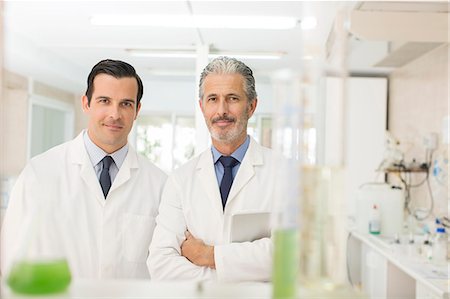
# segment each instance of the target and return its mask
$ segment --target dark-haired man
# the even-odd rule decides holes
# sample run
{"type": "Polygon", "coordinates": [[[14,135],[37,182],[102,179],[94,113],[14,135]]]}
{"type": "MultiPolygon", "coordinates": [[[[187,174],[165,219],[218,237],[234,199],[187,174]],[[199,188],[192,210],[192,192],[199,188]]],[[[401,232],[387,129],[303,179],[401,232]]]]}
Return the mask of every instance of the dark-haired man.
{"type": "MultiPolygon", "coordinates": [[[[19,177],[12,193],[2,229],[1,260],[2,274],[7,275],[8,270],[20,256],[20,250],[29,245],[25,239],[37,233],[48,249],[56,248],[67,258],[73,277],[80,278],[145,278],[149,276],[145,262],[148,254],[148,249],[152,236],[161,193],[166,177],[164,173],[145,158],[137,154],[127,141],[128,135],[140,110],[143,87],[141,80],[132,66],[125,62],[114,60],[104,60],[95,65],[88,76],[86,93],[82,98],[82,109],[88,117],[88,127],[74,139],[51,149],[46,152],[31,159],[19,177]],[[50,237],[57,235],[50,232],[42,232],[37,229],[27,237],[27,231],[34,226],[34,220],[49,210],[53,213],[60,233],[56,239],[50,237]]],[[[44,222],[49,219],[39,219],[44,222]]]]}

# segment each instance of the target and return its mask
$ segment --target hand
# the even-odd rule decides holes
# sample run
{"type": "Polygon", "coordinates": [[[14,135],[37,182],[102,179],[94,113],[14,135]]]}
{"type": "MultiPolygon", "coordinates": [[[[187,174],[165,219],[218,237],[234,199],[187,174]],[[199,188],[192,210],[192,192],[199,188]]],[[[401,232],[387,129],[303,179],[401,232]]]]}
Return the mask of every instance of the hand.
{"type": "Polygon", "coordinates": [[[186,239],[181,245],[181,255],[185,257],[194,264],[198,266],[205,266],[210,268],[215,269],[214,252],[214,246],[210,246],[205,244],[202,240],[196,238],[188,231],[185,232],[186,239]]]}

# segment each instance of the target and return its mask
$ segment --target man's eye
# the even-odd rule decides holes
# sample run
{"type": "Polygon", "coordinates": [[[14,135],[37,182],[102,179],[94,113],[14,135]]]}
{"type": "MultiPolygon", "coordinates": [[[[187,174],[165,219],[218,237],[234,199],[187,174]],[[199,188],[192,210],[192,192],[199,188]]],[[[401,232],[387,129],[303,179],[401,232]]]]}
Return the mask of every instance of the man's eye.
{"type": "Polygon", "coordinates": [[[208,101],[214,101],[212,102],[216,101],[216,98],[209,98],[208,101]]]}
{"type": "Polygon", "coordinates": [[[107,99],[100,99],[99,102],[102,103],[107,103],[110,101],[107,99]]]}
{"type": "Polygon", "coordinates": [[[133,105],[133,104],[129,102],[126,102],[122,103],[123,106],[128,107],[132,107],[133,105]]]}

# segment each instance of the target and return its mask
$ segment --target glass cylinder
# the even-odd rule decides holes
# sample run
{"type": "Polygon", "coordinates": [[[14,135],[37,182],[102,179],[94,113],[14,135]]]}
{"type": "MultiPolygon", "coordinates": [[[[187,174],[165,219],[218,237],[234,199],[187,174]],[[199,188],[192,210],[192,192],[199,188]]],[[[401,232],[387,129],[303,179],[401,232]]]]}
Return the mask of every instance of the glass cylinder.
{"type": "Polygon", "coordinates": [[[274,150],[282,157],[274,169],[276,169],[275,177],[277,178],[276,191],[276,207],[273,214],[274,226],[273,238],[274,244],[273,277],[273,298],[297,298],[298,289],[299,253],[299,217],[300,177],[301,171],[300,167],[301,155],[300,147],[302,134],[302,101],[299,86],[299,75],[289,71],[280,71],[272,77],[275,90],[277,108],[274,117],[274,124],[272,136],[274,150]]]}

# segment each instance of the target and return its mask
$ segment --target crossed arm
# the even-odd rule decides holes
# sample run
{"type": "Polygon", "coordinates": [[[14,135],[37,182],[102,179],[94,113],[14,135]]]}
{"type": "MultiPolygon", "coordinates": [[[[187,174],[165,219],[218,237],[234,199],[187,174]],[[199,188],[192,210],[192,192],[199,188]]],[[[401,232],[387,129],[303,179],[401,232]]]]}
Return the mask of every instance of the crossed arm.
{"type": "Polygon", "coordinates": [[[157,224],[154,233],[147,262],[151,277],[155,280],[209,280],[232,281],[270,281],[272,260],[272,243],[270,238],[265,238],[251,242],[219,244],[205,244],[202,240],[197,238],[187,231],[189,228],[184,215],[180,199],[182,193],[173,179],[169,177],[163,195],[159,210],[159,214],[156,220],[157,224]]]}
{"type": "Polygon", "coordinates": [[[265,238],[251,242],[235,243],[213,246],[207,245],[200,239],[193,236],[190,232],[186,231],[184,236],[175,237],[178,241],[173,240],[170,245],[159,247],[155,243],[151,249],[148,261],[149,268],[152,279],[159,280],[178,280],[182,279],[195,280],[245,281],[269,281],[271,276],[272,258],[272,243],[270,238],[265,238]]]}
{"type": "Polygon", "coordinates": [[[198,266],[203,266],[208,267],[215,270],[214,251],[214,246],[207,245],[200,239],[195,238],[189,231],[185,232],[186,239],[181,245],[181,255],[187,258],[189,261],[198,266]]]}

